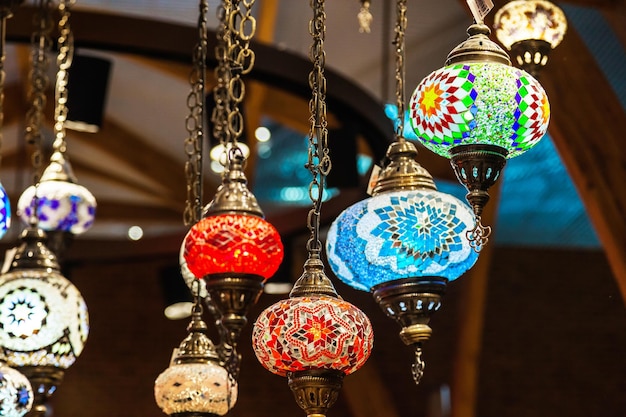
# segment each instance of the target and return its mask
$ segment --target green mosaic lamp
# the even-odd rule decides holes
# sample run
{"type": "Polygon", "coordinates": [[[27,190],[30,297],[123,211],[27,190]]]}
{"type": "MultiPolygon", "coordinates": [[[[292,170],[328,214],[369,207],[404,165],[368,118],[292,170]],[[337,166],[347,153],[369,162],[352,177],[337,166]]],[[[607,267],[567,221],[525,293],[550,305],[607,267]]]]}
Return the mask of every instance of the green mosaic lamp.
{"type": "Polygon", "coordinates": [[[410,118],[412,129],[424,146],[437,154],[449,158],[458,179],[468,190],[467,199],[474,211],[476,218],[475,228],[467,233],[474,249],[478,251],[487,243],[492,228],[481,224],[482,211],[489,198],[488,190],[498,179],[507,159],[521,154],[535,146],[546,133],[550,112],[548,99],[544,90],[538,81],[524,70],[513,67],[507,53],[489,38],[490,30],[486,25],[479,23],[470,26],[467,32],[470,37],[449,53],[444,67],[433,72],[420,83],[412,95],[410,102],[410,118]]]}

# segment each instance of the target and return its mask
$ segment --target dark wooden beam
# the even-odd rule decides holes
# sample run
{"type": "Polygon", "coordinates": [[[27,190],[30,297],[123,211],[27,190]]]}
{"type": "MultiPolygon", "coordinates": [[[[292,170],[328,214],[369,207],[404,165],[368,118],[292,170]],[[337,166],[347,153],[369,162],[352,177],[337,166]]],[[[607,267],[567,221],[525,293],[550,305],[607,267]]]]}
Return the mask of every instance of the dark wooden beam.
{"type": "Polygon", "coordinates": [[[562,44],[553,51],[553,57],[540,76],[549,97],[552,111],[549,132],[562,159],[578,190],[605,251],[623,296],[626,301],[626,184],[626,152],[624,146],[624,133],[626,129],[626,113],[597,64],[574,28],[570,28],[562,44]]]}

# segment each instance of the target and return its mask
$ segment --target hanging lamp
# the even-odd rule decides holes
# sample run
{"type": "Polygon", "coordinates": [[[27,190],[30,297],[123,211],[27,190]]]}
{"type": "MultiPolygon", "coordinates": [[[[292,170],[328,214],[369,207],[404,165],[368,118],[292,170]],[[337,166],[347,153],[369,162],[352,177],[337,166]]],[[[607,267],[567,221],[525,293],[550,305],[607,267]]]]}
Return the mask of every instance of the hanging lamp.
{"type": "Polygon", "coordinates": [[[470,208],[453,196],[437,191],[431,175],[416,161],[417,153],[415,146],[403,137],[404,115],[404,36],[406,28],[406,0],[398,0],[395,26],[396,104],[398,109],[396,125],[396,140],[389,147],[386,155],[388,162],[378,176],[370,198],[359,202],[344,210],[332,224],[327,235],[326,252],[332,271],[345,283],[357,289],[372,292],[376,301],[385,313],[402,327],[400,337],[405,344],[414,346],[416,358],[412,368],[415,382],[419,382],[423,374],[422,345],[430,336],[432,331],[428,324],[430,318],[441,306],[441,300],[448,282],[457,278],[474,265],[478,256],[465,238],[465,234],[473,225],[474,217],[470,208]]]}
{"type": "Polygon", "coordinates": [[[46,232],[36,227],[36,219],[32,219],[31,223],[21,235],[21,241],[7,273],[0,275],[0,345],[3,349],[6,361],[9,365],[18,369],[28,377],[35,392],[35,408],[38,416],[45,416],[47,398],[55,391],[62,381],[65,370],[73,364],[81,353],[88,336],[89,327],[87,306],[78,289],[66,278],[62,275],[55,254],[45,246],[46,232]]]}
{"type": "Polygon", "coordinates": [[[195,291],[195,301],[192,313],[192,319],[187,329],[189,334],[174,351],[170,366],[156,378],[154,391],[155,397],[158,406],[167,414],[173,416],[187,416],[200,417],[221,416],[227,413],[234,405],[237,399],[237,383],[233,377],[223,365],[213,343],[207,335],[208,327],[202,319],[203,309],[201,303],[199,280],[196,280],[195,291]]]}
{"type": "MultiPolygon", "coordinates": [[[[38,226],[47,232],[51,236],[50,247],[60,257],[69,241],[75,235],[82,234],[92,226],[95,217],[96,201],[88,189],[78,184],[66,153],[66,132],[64,124],[67,118],[67,91],[68,71],[71,65],[74,50],[73,37],[69,23],[72,0],[61,0],[58,6],[60,13],[57,64],[55,91],[54,142],[49,164],[40,178],[39,183],[28,188],[22,194],[18,202],[18,212],[25,224],[29,223],[35,206],[39,220],[38,226]],[[37,200],[37,205],[32,204],[37,200]]],[[[45,43],[40,43],[40,47],[44,47],[45,43]]]]}
{"type": "MultiPolygon", "coordinates": [[[[230,370],[233,375],[238,375],[238,356],[236,346],[242,329],[247,322],[246,315],[249,309],[258,299],[262,291],[264,282],[276,272],[283,258],[283,247],[278,231],[266,221],[255,197],[247,187],[247,181],[244,171],[245,160],[237,141],[243,131],[244,121],[239,107],[244,98],[245,90],[242,76],[251,71],[254,61],[254,53],[249,46],[257,23],[251,12],[254,1],[244,2],[222,1],[220,40],[223,46],[216,49],[218,62],[217,85],[214,90],[215,100],[215,109],[212,115],[214,135],[227,151],[224,159],[226,164],[222,179],[213,199],[204,209],[189,209],[185,212],[195,214],[189,224],[194,223],[184,240],[184,256],[187,267],[197,278],[205,280],[210,301],[219,313],[219,325],[226,329],[226,338],[220,345],[224,352],[230,352],[232,361],[230,370]]],[[[204,88],[197,86],[194,98],[188,102],[193,103],[193,127],[190,131],[189,159],[187,172],[198,176],[201,170],[204,88]]],[[[196,186],[189,189],[188,201],[201,202],[201,180],[195,180],[196,186]]],[[[203,59],[202,63],[201,74],[205,71],[203,59]]]]}
{"type": "Polygon", "coordinates": [[[23,374],[7,365],[4,361],[0,360],[0,414],[4,417],[21,417],[30,411],[33,403],[33,393],[30,382],[23,374]]]}
{"type": "Polygon", "coordinates": [[[476,216],[476,224],[467,237],[478,252],[488,241],[492,228],[482,225],[481,218],[482,211],[489,198],[488,190],[498,179],[507,159],[521,154],[536,145],[546,133],[550,113],[548,99],[544,90],[536,79],[523,70],[512,67],[508,55],[494,42],[489,39],[490,30],[482,21],[483,16],[473,11],[476,23],[470,26],[467,32],[470,37],[450,52],[444,67],[431,73],[417,86],[410,100],[410,116],[411,124],[419,140],[431,151],[450,159],[457,178],[468,190],[467,198],[476,216]]]}
{"type": "Polygon", "coordinates": [[[371,325],[366,315],[353,305],[341,299],[324,271],[324,266],[320,258],[321,244],[319,237],[320,215],[325,179],[331,167],[327,142],[323,40],[325,35],[325,21],[324,0],[312,0],[313,13],[310,28],[313,39],[311,54],[314,67],[309,77],[312,95],[309,107],[311,111],[311,129],[309,135],[309,156],[307,166],[313,176],[309,189],[313,206],[307,218],[307,225],[311,233],[307,246],[309,256],[304,265],[304,272],[295,284],[288,299],[280,301],[264,310],[255,321],[252,337],[253,347],[257,358],[264,367],[275,374],[286,376],[299,406],[310,416],[323,416],[337,399],[344,376],[352,373],[363,365],[371,353],[373,338],[371,325]]]}
{"type": "Polygon", "coordinates": [[[503,46],[511,51],[515,63],[536,78],[543,67],[547,64],[550,51],[560,44],[567,30],[567,20],[563,11],[555,4],[547,0],[513,0],[503,5],[496,13],[494,17],[494,28],[496,37],[503,46]]]}
{"type": "MultiPolygon", "coordinates": [[[[4,99],[4,86],[6,76],[4,66],[6,55],[5,51],[6,43],[6,27],[7,21],[13,14],[13,10],[21,4],[24,0],[1,0],[0,3],[0,150],[1,148],[3,133],[3,123],[4,113],[3,109],[4,99]]],[[[11,209],[8,194],[0,181],[0,238],[4,236],[8,230],[11,224],[11,209]]]]}

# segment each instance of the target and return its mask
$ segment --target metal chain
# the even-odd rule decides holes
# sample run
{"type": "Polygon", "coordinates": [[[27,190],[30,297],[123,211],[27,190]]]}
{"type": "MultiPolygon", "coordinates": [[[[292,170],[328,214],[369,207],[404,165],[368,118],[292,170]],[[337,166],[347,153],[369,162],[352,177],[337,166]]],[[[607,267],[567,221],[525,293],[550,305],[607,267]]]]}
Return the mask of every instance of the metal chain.
{"type": "Polygon", "coordinates": [[[53,0],[39,0],[38,11],[35,16],[34,23],[37,28],[31,36],[31,68],[29,73],[30,87],[28,94],[28,99],[31,105],[26,115],[26,121],[25,138],[28,144],[33,145],[33,151],[31,158],[33,169],[33,183],[36,184],[39,180],[40,170],[42,163],[42,155],[41,144],[43,137],[41,130],[43,123],[44,116],[43,112],[47,101],[46,91],[49,85],[49,78],[47,74],[49,63],[48,53],[52,50],[51,34],[53,27],[52,8],[53,0]]]}
{"type": "Polygon", "coordinates": [[[419,384],[423,376],[425,367],[425,363],[422,358],[422,349],[421,345],[418,345],[415,350],[415,361],[412,365],[412,373],[415,384],[419,384]]]}
{"type": "Polygon", "coordinates": [[[252,10],[255,0],[233,0],[232,8],[228,17],[228,30],[225,38],[228,63],[230,70],[230,79],[228,85],[228,101],[230,105],[230,110],[227,117],[228,138],[230,146],[228,148],[228,161],[237,154],[241,155],[241,151],[237,144],[243,133],[244,125],[244,119],[241,110],[241,105],[245,96],[245,86],[242,76],[249,73],[253,68],[255,61],[255,53],[250,47],[250,43],[256,31],[256,20],[252,14],[252,10]]]}
{"type": "Polygon", "coordinates": [[[359,23],[359,33],[371,33],[371,24],[373,17],[370,11],[370,0],[361,0],[361,5],[359,13],[357,15],[357,19],[359,23]]]}
{"type": "Polygon", "coordinates": [[[71,8],[74,4],[76,0],[61,0],[58,7],[60,13],[60,17],[58,25],[59,32],[58,43],[59,52],[57,56],[57,69],[55,95],[55,106],[54,125],[55,139],[53,143],[53,149],[62,153],[66,152],[66,143],[65,138],[66,134],[64,125],[67,118],[68,109],[67,104],[68,92],[67,87],[69,75],[68,72],[72,64],[74,50],[73,37],[69,22],[71,12],[71,8]]]}
{"type": "MultiPolygon", "coordinates": [[[[228,90],[231,77],[230,70],[230,61],[228,61],[226,40],[231,38],[230,27],[227,23],[233,8],[232,0],[223,0],[217,11],[217,18],[220,23],[217,32],[217,44],[215,50],[215,55],[217,62],[214,72],[216,83],[213,89],[214,106],[211,116],[211,120],[213,125],[212,132],[214,138],[226,149],[227,145],[230,141],[230,131],[228,128],[228,117],[231,107],[228,90]]],[[[226,166],[226,160],[224,159],[219,161],[226,166]]]]}
{"type": "Polygon", "coordinates": [[[405,35],[407,24],[406,10],[407,12],[406,0],[397,0],[396,21],[394,29],[395,37],[393,43],[395,47],[395,71],[396,93],[396,103],[398,113],[396,131],[396,141],[404,141],[402,133],[404,128],[405,110],[405,89],[404,85],[405,81],[405,35]]]}
{"type": "Polygon", "coordinates": [[[310,4],[313,11],[313,17],[310,22],[309,28],[313,41],[310,50],[310,58],[313,63],[313,68],[309,75],[309,84],[312,91],[312,96],[309,103],[310,117],[310,124],[308,158],[306,168],[311,172],[312,180],[309,186],[309,196],[314,205],[307,215],[307,226],[311,233],[311,237],[307,243],[307,249],[309,253],[318,255],[321,251],[321,243],[319,238],[320,218],[325,179],[331,169],[331,163],[327,141],[328,135],[326,109],[326,79],[324,74],[325,64],[325,52],[323,48],[326,29],[326,16],[324,8],[324,0],[311,0],[310,4]]]}
{"type": "Polygon", "coordinates": [[[198,24],[199,39],[193,53],[193,65],[190,77],[191,89],[187,97],[188,115],[185,121],[186,128],[188,135],[184,143],[184,147],[187,158],[185,165],[185,173],[187,181],[187,198],[183,218],[185,226],[189,226],[199,221],[202,216],[202,150],[204,130],[204,100],[206,72],[206,63],[208,44],[207,28],[208,0],[200,0],[198,24]]]}
{"type": "MultiPolygon", "coordinates": [[[[6,72],[4,67],[6,56],[5,48],[6,46],[6,29],[7,19],[12,16],[12,10],[7,6],[2,6],[0,9],[0,151],[3,143],[3,138],[2,129],[4,121],[4,89],[6,78],[6,72]]],[[[0,154],[0,163],[1,161],[1,152],[0,154]]]]}

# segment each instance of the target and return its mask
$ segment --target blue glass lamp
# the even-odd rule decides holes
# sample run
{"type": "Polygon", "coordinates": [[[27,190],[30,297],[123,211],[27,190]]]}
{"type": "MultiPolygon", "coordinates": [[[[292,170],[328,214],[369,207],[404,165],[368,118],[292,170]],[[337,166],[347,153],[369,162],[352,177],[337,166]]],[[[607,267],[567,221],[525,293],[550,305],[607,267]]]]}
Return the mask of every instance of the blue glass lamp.
{"type": "Polygon", "coordinates": [[[8,230],[11,224],[11,211],[9,198],[7,193],[5,189],[0,182],[0,239],[4,236],[8,230]]]}
{"type": "Polygon", "coordinates": [[[413,144],[401,138],[390,146],[387,152],[388,164],[382,171],[373,190],[373,196],[357,203],[343,211],[331,226],[327,235],[326,250],[331,269],[345,283],[357,289],[372,292],[377,302],[386,314],[401,325],[400,337],[405,344],[415,346],[417,359],[413,367],[414,379],[419,382],[423,366],[421,355],[422,342],[429,339],[432,330],[428,325],[431,315],[441,307],[441,300],[448,282],[456,279],[473,266],[478,257],[466,238],[466,233],[473,227],[475,220],[473,212],[465,203],[450,195],[437,191],[431,175],[416,161],[417,151],[413,144]]]}

